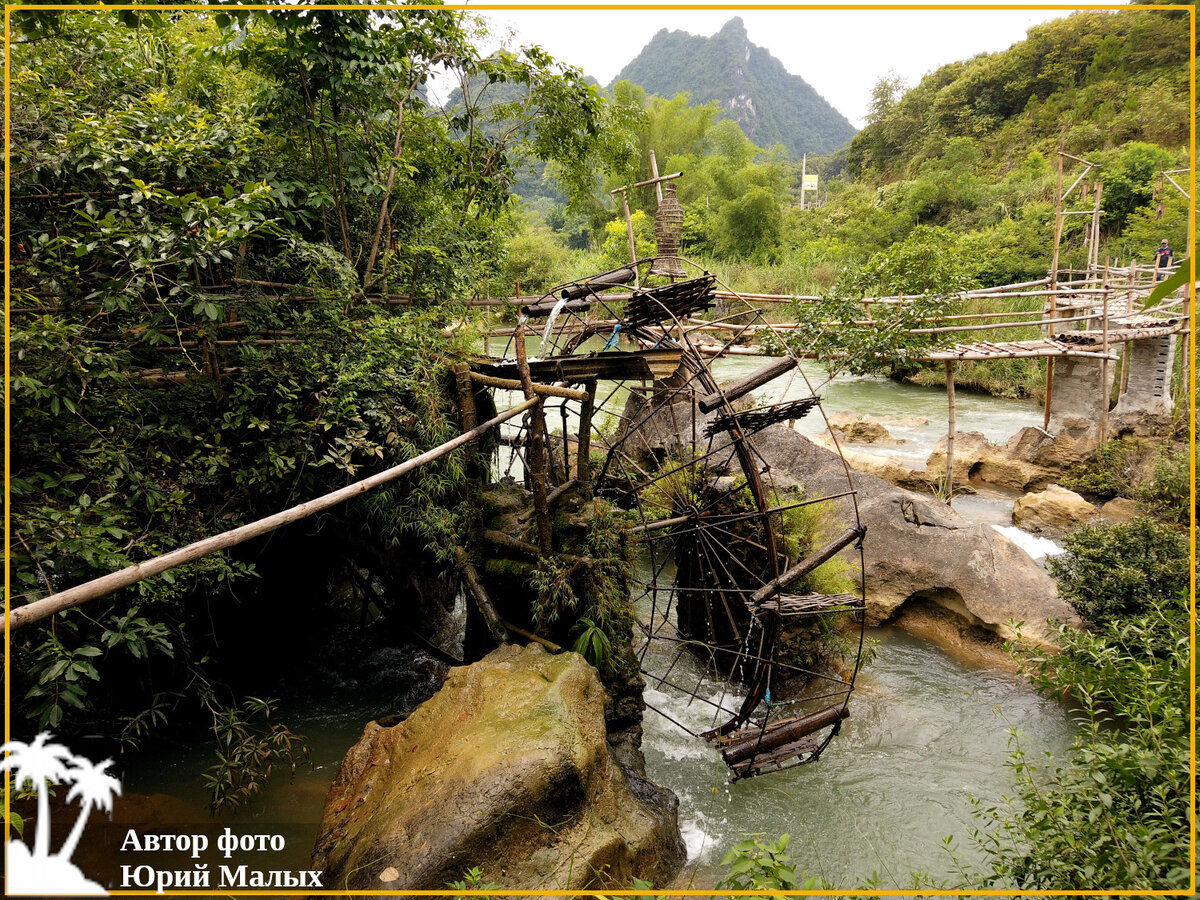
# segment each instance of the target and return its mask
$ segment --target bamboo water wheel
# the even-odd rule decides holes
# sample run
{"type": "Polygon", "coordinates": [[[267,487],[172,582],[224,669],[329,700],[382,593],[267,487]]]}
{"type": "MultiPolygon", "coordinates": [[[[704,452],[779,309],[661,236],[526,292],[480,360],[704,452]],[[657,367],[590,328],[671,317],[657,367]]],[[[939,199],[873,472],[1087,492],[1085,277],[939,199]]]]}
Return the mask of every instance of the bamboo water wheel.
{"type": "MultiPolygon", "coordinates": [[[[850,483],[839,497],[850,497],[851,521],[826,524],[822,539],[799,542],[789,531],[789,517],[830,498],[776,492],[754,439],[764,429],[820,413],[820,399],[811,392],[794,356],[783,356],[731,385],[720,386],[699,340],[710,337],[698,316],[714,307],[714,277],[708,274],[652,287],[658,260],[646,260],[557,288],[523,310],[531,326],[543,332],[540,347],[530,347],[529,371],[535,380],[584,387],[591,397],[587,403],[564,399],[546,407],[547,435],[561,416],[562,432],[546,438],[552,470],[588,483],[594,493],[632,514],[641,557],[634,591],[645,639],[639,650],[646,682],[711,708],[711,725],[691,732],[717,745],[735,778],[748,777],[816,760],[837,733],[848,709],[861,657],[864,601],[860,574],[857,592],[820,593],[803,586],[816,568],[863,538],[850,483]],[[848,653],[839,666],[815,666],[789,653],[787,635],[827,632],[833,620],[848,653]],[[748,408],[751,391],[775,391],[776,401],[748,408]],[[786,694],[796,683],[804,686],[797,696],[786,694]]],[[[748,335],[767,325],[760,310],[749,306],[735,315],[748,335]]],[[[497,363],[491,370],[495,377],[515,377],[511,363],[497,363]]],[[[521,448],[520,436],[507,442],[521,448]]]]}

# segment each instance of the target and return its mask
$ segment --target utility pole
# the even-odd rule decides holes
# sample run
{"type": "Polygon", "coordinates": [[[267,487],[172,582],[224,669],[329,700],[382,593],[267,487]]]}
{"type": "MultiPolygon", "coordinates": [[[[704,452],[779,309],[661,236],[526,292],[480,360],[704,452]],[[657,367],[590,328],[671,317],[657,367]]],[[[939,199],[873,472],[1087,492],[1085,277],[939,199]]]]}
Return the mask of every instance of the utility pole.
{"type": "Polygon", "coordinates": [[[802,174],[800,198],[800,208],[801,210],[805,209],[806,177],[806,158],[807,154],[805,153],[802,158],[802,174]]]}

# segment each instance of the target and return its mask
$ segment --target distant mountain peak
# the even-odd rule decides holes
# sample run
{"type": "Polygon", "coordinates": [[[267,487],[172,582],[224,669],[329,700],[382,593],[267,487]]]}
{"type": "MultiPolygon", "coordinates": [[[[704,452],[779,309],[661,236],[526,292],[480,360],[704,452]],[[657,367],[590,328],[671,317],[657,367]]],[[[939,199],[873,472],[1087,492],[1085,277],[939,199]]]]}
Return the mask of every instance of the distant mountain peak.
{"type": "Polygon", "coordinates": [[[748,35],[743,21],[740,16],[735,16],[728,21],[722,28],[719,33],[723,35],[738,36],[748,39],[748,35]]]}
{"type": "Polygon", "coordinates": [[[742,17],[734,16],[711,38],[661,28],[636,58],[621,71],[615,80],[630,80],[656,95],[670,97],[687,90],[697,105],[717,101],[727,116],[738,122],[754,143],[765,148],[780,142],[796,157],[804,153],[829,153],[846,144],[857,130],[801,77],[789,73],[769,51],[750,42],[742,17]]]}

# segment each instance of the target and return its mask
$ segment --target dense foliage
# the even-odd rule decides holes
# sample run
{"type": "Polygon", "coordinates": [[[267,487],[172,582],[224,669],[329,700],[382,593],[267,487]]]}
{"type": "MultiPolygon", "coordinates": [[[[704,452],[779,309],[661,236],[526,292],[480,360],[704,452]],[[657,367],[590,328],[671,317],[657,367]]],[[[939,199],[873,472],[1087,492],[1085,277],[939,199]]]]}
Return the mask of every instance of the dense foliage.
{"type": "MultiPolygon", "coordinates": [[[[498,268],[516,152],[555,160],[565,195],[591,189],[594,173],[632,151],[632,144],[604,135],[608,107],[594,87],[535,48],[482,58],[460,13],[433,9],[383,15],[336,12],[15,13],[12,82],[12,482],[14,604],[21,603],[287,507],[399,462],[458,433],[458,417],[443,387],[444,358],[461,340],[462,304],[498,268]],[[471,102],[449,113],[426,103],[425,82],[443,66],[476,80],[517,83],[523,92],[497,112],[471,102]],[[509,134],[483,127],[495,115],[525,123],[509,134]]],[[[463,464],[454,455],[406,480],[275,537],[202,560],[24,630],[14,639],[14,691],[31,720],[19,728],[88,729],[131,742],[198,698],[228,756],[263,735],[219,676],[236,651],[227,641],[285,598],[294,614],[312,598],[287,598],[256,576],[268,569],[318,581],[363,565],[394,584],[445,568],[460,534],[463,464]],[[390,570],[377,561],[399,545],[409,552],[390,570]]],[[[253,780],[219,771],[214,791],[241,797],[253,780]]]]}
{"type": "MultiPolygon", "coordinates": [[[[869,125],[849,145],[846,164],[853,174],[872,170],[889,179],[919,170],[928,160],[941,158],[951,140],[983,141],[996,169],[1018,164],[1032,148],[1051,153],[1062,140],[1067,152],[1093,159],[1095,151],[1135,141],[1149,141],[1167,147],[1183,147],[1188,139],[1188,45],[1182,19],[1175,13],[1092,11],[1031,27],[1026,40],[1005,51],[943,66],[906,92],[878,90],[869,125]]],[[[1121,206],[1123,191],[1106,201],[1106,210],[1121,206]]]]}
{"type": "Polygon", "coordinates": [[[1149,517],[1140,517],[1126,522],[1086,525],[1062,538],[1066,553],[1050,560],[1050,570],[1059,582],[1060,593],[1078,613],[1094,624],[1101,626],[1145,613],[1147,606],[1163,598],[1173,598],[1188,589],[1190,558],[1188,544],[1173,526],[1158,523],[1149,517]]]}
{"type": "Polygon", "coordinates": [[[1017,797],[1003,805],[979,811],[986,827],[974,835],[988,854],[994,871],[981,884],[990,888],[1033,890],[1186,890],[1190,877],[1189,853],[1194,826],[1190,814],[1190,629],[1187,595],[1163,596],[1148,589],[1137,614],[1111,619],[1096,632],[1061,629],[1062,651],[1054,657],[1033,661],[1033,682],[1046,693],[1068,695],[1080,705],[1081,730],[1066,761],[1032,759],[1017,742],[1011,762],[1018,787],[1017,797]]]}

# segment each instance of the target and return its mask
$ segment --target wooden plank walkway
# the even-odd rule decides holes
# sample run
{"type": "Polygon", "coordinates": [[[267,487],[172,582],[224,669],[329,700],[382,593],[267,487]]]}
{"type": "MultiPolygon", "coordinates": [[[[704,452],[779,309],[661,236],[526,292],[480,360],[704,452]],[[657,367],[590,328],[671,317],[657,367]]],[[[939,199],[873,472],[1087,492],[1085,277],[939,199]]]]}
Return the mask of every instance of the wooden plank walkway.
{"type": "Polygon", "coordinates": [[[964,344],[957,344],[952,347],[914,355],[914,359],[938,361],[991,360],[1021,358],[1063,357],[1077,357],[1116,360],[1116,354],[1082,348],[1078,345],[1043,338],[1030,340],[997,342],[982,341],[964,344]]]}

